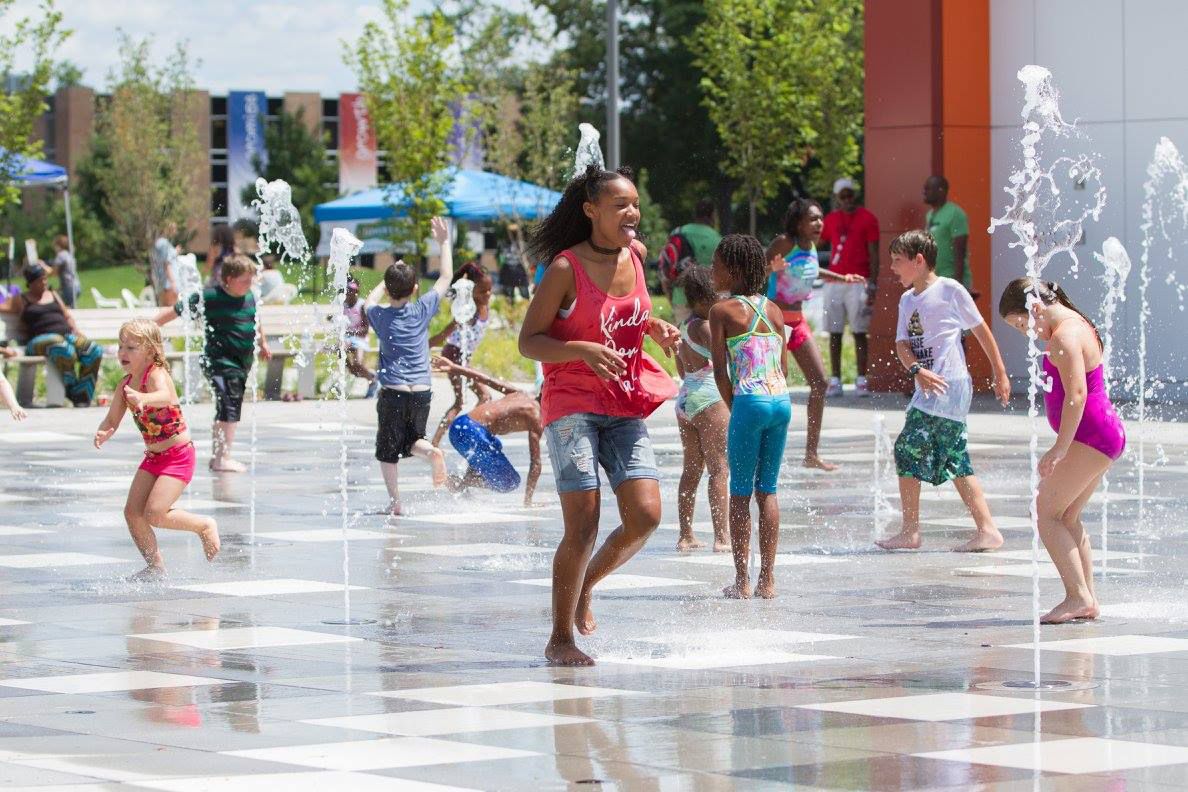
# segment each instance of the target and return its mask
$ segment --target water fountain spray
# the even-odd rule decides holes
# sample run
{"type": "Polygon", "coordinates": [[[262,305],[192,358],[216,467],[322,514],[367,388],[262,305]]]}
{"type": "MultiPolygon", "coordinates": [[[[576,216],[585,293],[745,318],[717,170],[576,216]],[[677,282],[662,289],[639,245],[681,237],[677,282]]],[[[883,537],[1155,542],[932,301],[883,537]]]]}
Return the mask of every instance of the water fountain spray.
{"type": "MultiPolygon", "coordinates": [[[[1022,167],[1012,172],[1004,189],[1010,199],[1001,217],[992,219],[988,230],[991,234],[1000,226],[1008,227],[1016,237],[1008,246],[1023,249],[1026,275],[1038,281],[1055,256],[1068,254],[1074,274],[1080,265],[1074,248],[1082,238],[1085,222],[1098,219],[1105,205],[1106,193],[1094,154],[1064,155],[1044,160],[1044,148],[1060,140],[1084,139],[1079,129],[1063,119],[1059,106],[1059,97],[1049,70],[1039,65],[1024,66],[1017,75],[1024,88],[1023,133],[1021,140],[1022,167]],[[1083,191],[1089,197],[1078,200],[1077,193],[1083,191]]],[[[1034,289],[1028,295],[1028,413],[1031,425],[1030,464],[1032,551],[1033,639],[1035,646],[1033,687],[1041,689],[1039,604],[1038,463],[1038,390],[1051,388],[1051,382],[1042,376],[1034,315],[1030,309],[1041,300],[1034,289]]]]}
{"type": "Polygon", "coordinates": [[[894,470],[894,457],[893,444],[887,431],[884,413],[880,409],[874,415],[873,496],[873,514],[872,541],[876,541],[881,537],[882,524],[897,512],[891,503],[884,482],[895,479],[894,470]]]}
{"type": "Polygon", "coordinates": [[[192,338],[204,315],[203,282],[197,267],[195,254],[190,253],[177,257],[178,294],[179,300],[187,304],[197,294],[197,315],[185,310],[180,316],[183,339],[183,387],[182,404],[189,408],[195,401],[194,385],[198,381],[197,362],[193,355],[192,338]]]}
{"type": "Polygon", "coordinates": [[[580,140],[575,154],[574,177],[582,174],[589,166],[594,165],[601,169],[605,169],[605,162],[600,145],[600,133],[593,125],[586,123],[579,124],[580,140]]]}

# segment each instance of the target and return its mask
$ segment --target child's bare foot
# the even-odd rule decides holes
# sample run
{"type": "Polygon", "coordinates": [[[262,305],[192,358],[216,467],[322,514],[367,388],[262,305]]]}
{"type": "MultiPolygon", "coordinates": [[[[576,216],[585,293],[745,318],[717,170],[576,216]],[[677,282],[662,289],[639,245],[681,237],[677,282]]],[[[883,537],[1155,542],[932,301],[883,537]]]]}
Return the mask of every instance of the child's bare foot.
{"type": "Polygon", "coordinates": [[[713,547],[713,552],[717,553],[730,552],[732,549],[732,544],[730,538],[727,536],[715,536],[713,547]]]}
{"type": "Polygon", "coordinates": [[[706,545],[691,534],[687,535],[683,534],[678,538],[677,547],[678,551],[684,552],[696,549],[702,548],[706,545]]]}
{"type": "Polygon", "coordinates": [[[577,608],[575,614],[575,625],[581,635],[589,635],[595,632],[597,628],[597,624],[591,609],[591,599],[592,593],[587,590],[583,590],[578,602],[577,608]]]}
{"type": "Polygon", "coordinates": [[[221,548],[221,544],[216,521],[212,518],[206,518],[207,525],[199,534],[207,560],[212,561],[218,554],[221,548]]]}
{"type": "Polygon", "coordinates": [[[552,665],[571,666],[594,666],[594,660],[577,648],[573,641],[565,642],[551,638],[545,649],[545,657],[552,665]]]}
{"type": "Polygon", "coordinates": [[[152,582],[157,582],[163,579],[166,575],[166,571],[163,566],[150,564],[143,569],[127,578],[129,582],[139,583],[152,582]]]}
{"type": "Polygon", "coordinates": [[[218,472],[234,472],[239,473],[246,472],[248,468],[246,465],[228,457],[222,457],[220,458],[212,458],[210,465],[210,470],[218,472]]]}
{"type": "Polygon", "coordinates": [[[741,577],[736,579],[735,583],[722,589],[723,594],[726,598],[737,599],[749,599],[752,594],[751,587],[749,581],[746,577],[741,577]]]}
{"type": "Polygon", "coordinates": [[[429,453],[429,460],[432,467],[432,482],[434,487],[440,487],[444,485],[448,479],[448,475],[444,457],[444,452],[439,448],[433,448],[429,453]]]}
{"type": "Polygon", "coordinates": [[[978,530],[973,538],[967,542],[953,548],[953,552],[983,552],[995,550],[1001,547],[1004,542],[1002,535],[996,528],[992,527],[988,530],[978,530]]]}
{"type": "Polygon", "coordinates": [[[885,550],[912,549],[916,549],[920,548],[922,543],[921,536],[918,530],[910,531],[905,529],[898,534],[875,542],[876,545],[885,550]]]}
{"type": "Polygon", "coordinates": [[[811,469],[818,469],[829,472],[835,471],[840,467],[836,464],[827,462],[823,460],[818,456],[806,456],[803,462],[803,467],[811,469]]]}
{"type": "Polygon", "coordinates": [[[765,599],[773,599],[776,595],[774,580],[760,575],[757,582],[754,593],[757,597],[765,599]]]}
{"type": "Polygon", "coordinates": [[[1087,598],[1079,597],[1066,597],[1066,599],[1040,619],[1040,624],[1062,624],[1077,620],[1092,620],[1098,618],[1100,610],[1095,600],[1091,597],[1087,598]]]}
{"type": "Polygon", "coordinates": [[[400,501],[393,500],[391,501],[387,510],[381,513],[388,515],[386,516],[397,517],[402,516],[403,512],[402,505],[400,501]]]}

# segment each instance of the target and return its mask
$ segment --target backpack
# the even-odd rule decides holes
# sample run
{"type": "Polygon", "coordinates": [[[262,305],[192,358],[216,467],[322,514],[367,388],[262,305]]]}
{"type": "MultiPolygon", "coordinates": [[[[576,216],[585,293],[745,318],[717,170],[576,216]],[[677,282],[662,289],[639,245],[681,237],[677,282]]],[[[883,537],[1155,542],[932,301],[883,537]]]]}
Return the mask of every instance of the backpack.
{"type": "Polygon", "coordinates": [[[697,263],[692,245],[682,232],[683,226],[674,230],[661,251],[658,262],[658,268],[662,282],[669,289],[690,265],[697,263]]]}

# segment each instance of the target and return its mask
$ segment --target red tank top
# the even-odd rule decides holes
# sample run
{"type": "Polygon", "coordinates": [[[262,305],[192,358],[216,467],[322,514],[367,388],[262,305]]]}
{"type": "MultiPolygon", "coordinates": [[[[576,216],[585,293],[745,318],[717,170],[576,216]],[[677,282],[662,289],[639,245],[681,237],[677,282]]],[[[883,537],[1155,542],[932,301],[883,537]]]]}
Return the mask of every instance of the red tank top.
{"type": "Polygon", "coordinates": [[[569,414],[590,413],[608,416],[645,418],[677,392],[677,384],[643,349],[652,307],[640,258],[633,246],[631,254],[635,269],[635,286],[628,295],[621,297],[610,296],[597,287],[590,279],[577,256],[569,249],[561,253],[570,263],[575,281],[576,300],[568,317],[555,317],[549,331],[551,337],[565,341],[586,341],[600,343],[622,355],[627,365],[626,374],[614,381],[603,380],[583,361],[543,364],[545,377],[542,395],[542,423],[546,425],[569,414]]]}

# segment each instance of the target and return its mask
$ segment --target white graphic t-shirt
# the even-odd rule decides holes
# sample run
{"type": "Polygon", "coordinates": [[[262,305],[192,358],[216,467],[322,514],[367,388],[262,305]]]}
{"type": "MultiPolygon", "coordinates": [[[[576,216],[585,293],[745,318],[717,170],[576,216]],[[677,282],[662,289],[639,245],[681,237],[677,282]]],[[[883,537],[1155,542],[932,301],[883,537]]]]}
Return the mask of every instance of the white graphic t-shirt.
{"type": "Polygon", "coordinates": [[[909,406],[936,416],[964,422],[969,411],[972,395],[972,381],[969,375],[961,342],[962,332],[979,326],[983,320],[972,298],[963,286],[953,279],[941,277],[918,295],[912,288],[903,294],[900,300],[896,340],[909,342],[914,355],[924,367],[942,376],[948,382],[945,394],[926,394],[917,387],[909,406]]]}

